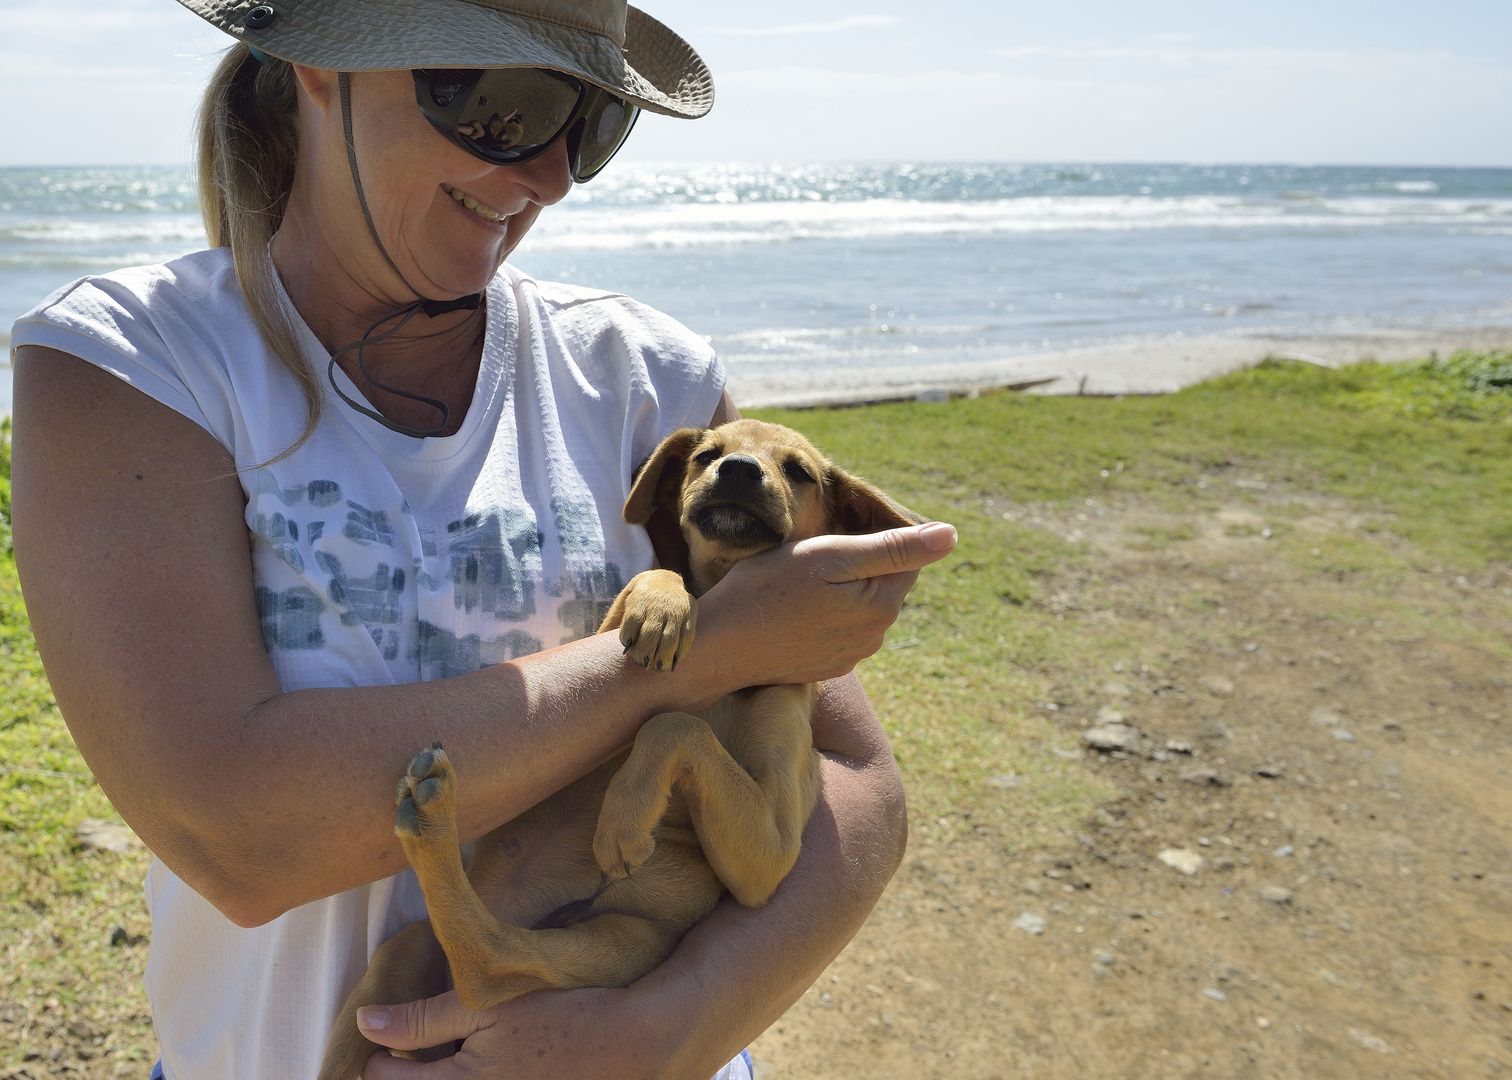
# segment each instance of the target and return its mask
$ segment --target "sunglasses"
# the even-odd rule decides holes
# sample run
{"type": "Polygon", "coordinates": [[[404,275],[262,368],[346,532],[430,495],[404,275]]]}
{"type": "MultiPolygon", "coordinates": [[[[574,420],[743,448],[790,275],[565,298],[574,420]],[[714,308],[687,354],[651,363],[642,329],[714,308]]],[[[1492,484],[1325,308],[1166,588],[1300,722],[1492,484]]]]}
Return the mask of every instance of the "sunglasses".
{"type": "Polygon", "coordinates": [[[523,164],[542,154],[565,134],[572,180],[579,183],[590,180],[604,168],[629,135],[641,109],[602,89],[559,72],[536,68],[499,68],[491,69],[418,69],[413,71],[417,102],[426,119],[448,140],[482,160],[497,165],[523,164]]]}

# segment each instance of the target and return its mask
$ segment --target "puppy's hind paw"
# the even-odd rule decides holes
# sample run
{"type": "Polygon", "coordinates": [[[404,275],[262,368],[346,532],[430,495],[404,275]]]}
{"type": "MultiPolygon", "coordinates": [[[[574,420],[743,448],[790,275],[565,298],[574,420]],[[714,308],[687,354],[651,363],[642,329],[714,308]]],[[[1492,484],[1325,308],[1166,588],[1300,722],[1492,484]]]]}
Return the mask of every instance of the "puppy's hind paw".
{"type": "Polygon", "coordinates": [[[455,774],[440,743],[436,743],[413,757],[396,787],[395,831],[402,839],[420,839],[446,835],[455,832],[455,774]]]}

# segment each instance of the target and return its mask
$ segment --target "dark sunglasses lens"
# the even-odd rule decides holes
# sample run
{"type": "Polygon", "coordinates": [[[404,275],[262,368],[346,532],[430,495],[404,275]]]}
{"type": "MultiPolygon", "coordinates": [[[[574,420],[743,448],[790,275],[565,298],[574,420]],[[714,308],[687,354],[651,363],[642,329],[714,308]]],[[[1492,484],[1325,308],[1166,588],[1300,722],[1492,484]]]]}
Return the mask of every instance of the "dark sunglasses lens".
{"type": "Polygon", "coordinates": [[[584,119],[584,125],[578,152],[578,165],[574,178],[583,182],[600,172],[625,141],[640,112],[639,108],[602,91],[589,91],[597,97],[584,119]]]}
{"type": "MultiPolygon", "coordinates": [[[[581,85],[568,77],[537,69],[497,69],[484,72],[459,105],[456,94],[444,105],[453,113],[455,136],[481,158],[503,164],[532,157],[561,133],[576,109],[582,95],[581,85]]],[[[432,94],[434,100],[437,86],[433,79],[432,94]]]]}

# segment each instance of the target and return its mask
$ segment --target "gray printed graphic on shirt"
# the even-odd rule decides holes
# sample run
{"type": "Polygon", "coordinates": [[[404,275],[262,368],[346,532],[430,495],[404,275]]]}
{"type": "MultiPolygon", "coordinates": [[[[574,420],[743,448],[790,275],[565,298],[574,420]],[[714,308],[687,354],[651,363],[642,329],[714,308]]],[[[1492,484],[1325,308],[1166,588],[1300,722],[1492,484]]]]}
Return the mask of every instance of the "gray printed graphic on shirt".
{"type": "Polygon", "coordinates": [[[280,592],[259,585],[254,592],[265,647],[271,653],[275,647],[288,650],[310,650],[324,648],[325,640],[320,624],[320,616],[327,606],[315,591],[303,585],[280,592]]]}
{"type": "Polygon", "coordinates": [[[295,521],[276,511],[270,515],[262,512],[255,513],[252,530],[271,547],[279,557],[289,564],[295,571],[304,572],[305,562],[298,547],[299,529],[295,521]]]}
{"type": "Polygon", "coordinates": [[[469,673],[540,651],[543,642],[521,630],[515,630],[485,641],[478,633],[459,636],[447,629],[422,620],[418,623],[418,654],[416,658],[428,678],[442,678],[469,673]]]}
{"type": "Polygon", "coordinates": [[[318,551],[315,555],[317,565],[330,576],[328,595],[335,605],[345,608],[340,618],[345,625],[373,625],[398,624],[403,614],[401,602],[407,580],[404,568],[392,568],[380,562],[369,578],[349,578],[338,557],[326,551],[318,551]]]}
{"type": "Polygon", "coordinates": [[[500,508],[485,514],[474,514],[448,525],[448,553],[455,605],[466,612],[480,611],[505,621],[523,621],[535,613],[535,582],[531,571],[538,571],[542,537],[533,518],[517,508],[500,508]],[[528,569],[524,563],[528,555],[534,565],[528,569]]]}
{"type": "Polygon", "coordinates": [[[346,504],[349,509],[343,535],[350,539],[363,544],[382,544],[389,547],[394,547],[396,543],[395,533],[387,512],[382,510],[371,510],[349,499],[346,504]]]}

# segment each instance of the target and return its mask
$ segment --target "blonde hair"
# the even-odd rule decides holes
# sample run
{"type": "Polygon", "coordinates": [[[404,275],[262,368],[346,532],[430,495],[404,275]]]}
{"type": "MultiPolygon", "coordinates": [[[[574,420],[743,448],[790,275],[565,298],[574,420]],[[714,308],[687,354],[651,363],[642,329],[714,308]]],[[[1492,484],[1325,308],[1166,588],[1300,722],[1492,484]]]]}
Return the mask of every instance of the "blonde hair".
{"type": "Polygon", "coordinates": [[[205,230],[211,247],[230,247],[237,277],[252,319],[271,351],[298,384],[306,406],[306,425],[295,443],[263,465],[271,464],[291,454],[312,435],[320,419],[322,395],[318,375],[305,357],[294,327],[278,295],[276,274],[268,245],[281,224],[293,184],[298,148],[298,97],[292,64],[273,57],[260,62],[242,42],[230,48],[209,81],[197,118],[199,199],[205,230]]]}

